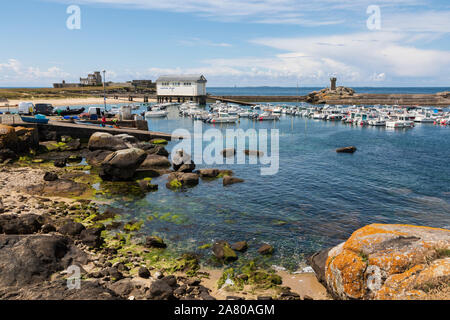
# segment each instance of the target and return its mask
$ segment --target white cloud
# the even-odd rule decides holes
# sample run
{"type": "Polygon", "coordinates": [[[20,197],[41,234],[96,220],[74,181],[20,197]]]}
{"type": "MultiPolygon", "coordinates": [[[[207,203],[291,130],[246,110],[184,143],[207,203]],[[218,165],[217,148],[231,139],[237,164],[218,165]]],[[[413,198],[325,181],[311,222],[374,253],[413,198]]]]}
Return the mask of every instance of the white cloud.
{"type": "Polygon", "coordinates": [[[50,67],[44,70],[38,67],[29,66],[27,67],[22,65],[22,63],[16,59],[10,59],[4,63],[0,63],[0,82],[4,82],[10,85],[13,83],[29,83],[33,82],[40,83],[43,81],[49,81],[54,80],[61,81],[62,78],[70,76],[70,74],[55,66],[50,67]]]}
{"type": "Polygon", "coordinates": [[[211,41],[204,39],[195,38],[192,38],[188,39],[180,40],[178,43],[183,46],[197,46],[216,47],[232,47],[232,45],[228,43],[224,43],[222,42],[220,43],[211,41]]]}

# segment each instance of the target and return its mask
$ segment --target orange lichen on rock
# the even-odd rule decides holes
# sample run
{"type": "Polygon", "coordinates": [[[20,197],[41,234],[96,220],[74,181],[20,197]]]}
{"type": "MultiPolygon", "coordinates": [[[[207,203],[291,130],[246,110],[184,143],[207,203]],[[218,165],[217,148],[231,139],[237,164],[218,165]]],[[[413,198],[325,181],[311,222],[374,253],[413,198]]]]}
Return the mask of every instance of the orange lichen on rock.
{"type": "Polygon", "coordinates": [[[336,297],[342,299],[414,299],[426,297],[425,288],[434,287],[438,284],[449,284],[450,268],[448,257],[438,263],[437,247],[443,252],[447,252],[450,248],[450,230],[435,228],[405,225],[394,225],[373,224],[364,227],[354,232],[346,242],[330,250],[328,256],[325,267],[325,273],[328,290],[336,297]]]}

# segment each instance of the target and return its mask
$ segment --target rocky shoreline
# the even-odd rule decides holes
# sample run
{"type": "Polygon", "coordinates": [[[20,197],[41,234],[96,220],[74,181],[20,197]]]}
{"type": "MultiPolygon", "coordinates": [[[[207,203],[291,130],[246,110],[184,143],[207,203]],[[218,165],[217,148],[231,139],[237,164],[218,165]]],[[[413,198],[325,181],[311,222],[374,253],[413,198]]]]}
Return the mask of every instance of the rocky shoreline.
{"type": "MultiPolygon", "coordinates": [[[[230,243],[225,240],[203,245],[200,249],[209,253],[217,269],[208,269],[201,265],[199,254],[188,252],[176,255],[167,248],[166,238],[140,233],[143,222],[135,219],[123,209],[118,209],[110,205],[110,199],[119,196],[131,201],[157,191],[159,186],[151,182],[154,177],[167,176],[166,187],[174,192],[196,186],[200,179],[221,180],[224,186],[246,182],[234,176],[232,170],[197,169],[188,154],[179,149],[169,162],[165,140],[159,139],[143,142],[129,135],[114,135],[98,132],[87,141],[50,132],[38,133],[32,128],[11,127],[0,125],[0,292],[0,299],[148,299],[152,300],[275,299],[285,300],[324,299],[449,299],[450,269],[450,230],[396,225],[370,225],[356,231],[345,243],[311,256],[310,263],[316,273],[291,273],[274,269],[255,260],[245,261],[240,254],[248,249],[247,241],[230,243]],[[70,289],[68,284],[81,280],[78,290],[70,289]],[[79,272],[78,278],[73,278],[73,271],[79,272]]],[[[267,243],[258,247],[258,253],[262,258],[277,250],[267,243]]]]}
{"type": "MultiPolygon", "coordinates": [[[[195,186],[200,179],[222,179],[224,185],[243,182],[229,170],[207,169],[196,170],[188,154],[180,152],[169,162],[164,140],[158,139],[148,142],[139,142],[133,136],[96,133],[87,142],[67,136],[60,137],[49,132],[40,135],[31,129],[16,128],[1,126],[0,217],[0,299],[204,299],[277,299],[328,298],[325,289],[308,275],[283,274],[292,281],[296,291],[283,285],[282,277],[275,271],[247,261],[238,269],[228,268],[227,264],[237,259],[236,252],[245,251],[246,243],[229,244],[225,241],[220,241],[207,248],[222,268],[206,269],[200,264],[199,257],[193,253],[173,254],[167,249],[164,240],[157,236],[139,234],[142,221],[126,220],[127,214],[109,205],[108,197],[115,194],[133,197],[157,191],[158,186],[151,183],[152,177],[167,175],[167,188],[176,192],[181,189],[195,186]],[[80,269],[81,289],[71,290],[66,286],[72,275],[68,270],[75,265],[80,269]],[[306,287],[299,284],[303,277],[313,284],[306,287]]],[[[264,246],[259,249],[261,254],[271,254],[273,248],[264,246]]]]}

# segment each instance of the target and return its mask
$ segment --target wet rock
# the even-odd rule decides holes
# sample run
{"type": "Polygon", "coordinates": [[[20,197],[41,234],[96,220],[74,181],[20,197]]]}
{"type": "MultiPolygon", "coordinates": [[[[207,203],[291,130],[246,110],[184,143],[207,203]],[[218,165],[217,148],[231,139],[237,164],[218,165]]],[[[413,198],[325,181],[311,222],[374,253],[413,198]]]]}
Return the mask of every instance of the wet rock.
{"type": "Polygon", "coordinates": [[[336,149],[336,152],[339,153],[353,153],[358,149],[354,146],[348,146],[350,147],[345,147],[336,149]]]}
{"type": "Polygon", "coordinates": [[[66,167],[67,161],[64,157],[63,159],[58,159],[54,160],[54,166],[57,167],[61,167],[59,168],[66,167]]]}
{"type": "Polygon", "coordinates": [[[41,216],[33,214],[24,214],[18,215],[8,214],[0,215],[0,233],[21,235],[26,234],[30,234],[38,232],[41,228],[44,223],[44,218],[41,216]]]}
{"type": "Polygon", "coordinates": [[[164,168],[168,168],[171,166],[170,162],[165,156],[161,156],[156,154],[146,154],[145,160],[142,163],[139,168],[140,170],[157,169],[164,168]]]}
{"type": "Polygon", "coordinates": [[[87,263],[87,258],[85,254],[75,247],[70,239],[66,237],[57,235],[0,235],[0,287],[14,286],[21,287],[25,285],[41,282],[50,278],[50,276],[56,272],[66,269],[69,265],[76,264],[83,264],[87,263]]]}
{"type": "Polygon", "coordinates": [[[246,149],[245,151],[244,149],[244,154],[250,156],[254,156],[259,157],[264,155],[264,152],[263,151],[255,150],[250,150],[246,149]]]}
{"type": "Polygon", "coordinates": [[[223,177],[223,185],[225,186],[237,183],[241,183],[245,181],[244,180],[236,177],[232,177],[227,175],[223,177]]]}
{"type": "Polygon", "coordinates": [[[371,224],[355,231],[347,241],[331,249],[325,263],[325,276],[327,288],[334,298],[343,299],[427,299],[429,292],[433,292],[439,296],[439,291],[445,289],[439,284],[450,283],[450,258],[447,254],[450,250],[450,230],[418,226],[387,224],[371,224]]]}
{"type": "Polygon", "coordinates": [[[233,243],[231,246],[232,249],[239,252],[243,252],[247,250],[248,249],[248,245],[246,241],[238,241],[240,242],[233,243]]]}
{"type": "Polygon", "coordinates": [[[71,139],[70,141],[65,144],[65,145],[60,147],[60,150],[65,151],[73,151],[80,150],[81,146],[81,144],[80,139],[71,139]]]}
{"type": "Polygon", "coordinates": [[[135,148],[126,149],[117,151],[107,156],[104,160],[101,165],[101,169],[99,175],[103,180],[112,181],[126,181],[132,178],[137,168],[142,164],[145,159],[147,155],[143,150],[135,148]]]}
{"type": "Polygon", "coordinates": [[[138,184],[142,191],[143,190],[145,192],[153,191],[157,191],[158,189],[158,185],[154,184],[151,183],[151,180],[146,180],[145,179],[137,181],[138,184]]]}
{"type": "Polygon", "coordinates": [[[44,175],[43,179],[46,181],[54,181],[58,179],[58,175],[56,173],[52,172],[46,172],[44,175]]]}
{"type": "Polygon", "coordinates": [[[141,266],[138,271],[139,278],[140,277],[146,279],[150,278],[151,275],[149,270],[147,270],[149,269],[143,266],[141,266]]]}
{"type": "Polygon", "coordinates": [[[195,173],[190,173],[177,172],[169,174],[168,178],[169,182],[176,180],[181,183],[182,186],[194,186],[198,184],[199,182],[199,175],[195,173]]]}
{"type": "Polygon", "coordinates": [[[88,145],[89,150],[93,151],[96,150],[103,150],[116,151],[129,148],[130,145],[123,140],[119,137],[115,136],[105,132],[97,132],[92,134],[89,140],[88,145]]]}
{"type": "Polygon", "coordinates": [[[103,150],[96,150],[88,153],[87,152],[86,159],[87,163],[93,166],[101,166],[101,164],[105,159],[106,157],[112,153],[113,153],[113,151],[103,150]]]}
{"type": "Polygon", "coordinates": [[[201,169],[196,171],[200,174],[200,176],[203,178],[216,178],[219,174],[220,173],[219,169],[201,169]]]}
{"type": "Polygon", "coordinates": [[[238,258],[236,254],[232,248],[231,248],[227,242],[221,241],[222,242],[217,242],[212,246],[212,250],[216,258],[225,262],[231,262],[237,260],[238,258]]]}
{"type": "Polygon", "coordinates": [[[259,253],[263,255],[269,255],[273,253],[274,249],[271,245],[267,244],[263,244],[258,250],[258,254],[259,253]]]}
{"type": "Polygon", "coordinates": [[[80,235],[80,234],[85,228],[82,223],[75,222],[69,219],[62,225],[62,226],[57,229],[58,232],[64,235],[76,236],[80,235]]]}
{"type": "Polygon", "coordinates": [[[104,228],[89,228],[81,231],[80,235],[80,239],[82,243],[92,248],[99,248],[103,243],[103,238],[101,237],[101,233],[104,228]]]}
{"type": "Polygon", "coordinates": [[[234,157],[234,156],[236,152],[237,151],[233,148],[226,148],[228,149],[223,149],[221,152],[221,154],[225,157],[234,157]]]}
{"type": "Polygon", "coordinates": [[[164,243],[163,239],[157,236],[147,236],[145,241],[145,245],[146,247],[155,248],[165,248],[168,246],[164,243]]]}
{"type": "Polygon", "coordinates": [[[193,161],[192,160],[190,164],[183,164],[178,168],[177,172],[191,173],[195,168],[196,167],[193,161]]]}

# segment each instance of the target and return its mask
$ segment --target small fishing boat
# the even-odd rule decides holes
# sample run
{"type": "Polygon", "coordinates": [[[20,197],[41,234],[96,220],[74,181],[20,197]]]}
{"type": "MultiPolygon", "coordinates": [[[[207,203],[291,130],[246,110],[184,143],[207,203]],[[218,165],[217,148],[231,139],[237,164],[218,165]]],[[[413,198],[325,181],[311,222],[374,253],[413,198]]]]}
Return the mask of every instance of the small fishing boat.
{"type": "Polygon", "coordinates": [[[72,109],[68,108],[64,109],[56,109],[54,112],[54,114],[62,116],[74,115],[78,115],[84,112],[85,110],[85,108],[83,106],[82,108],[72,109]]]}
{"type": "Polygon", "coordinates": [[[220,112],[216,115],[212,116],[209,122],[212,123],[234,123],[238,120],[238,116],[233,115],[229,115],[229,114],[224,112],[220,112]]]}
{"type": "Polygon", "coordinates": [[[273,114],[273,113],[266,111],[267,112],[263,112],[263,113],[256,116],[256,120],[261,120],[259,121],[268,120],[278,120],[279,118],[279,116],[273,114]]]}
{"type": "Polygon", "coordinates": [[[146,118],[162,118],[167,116],[168,115],[168,111],[162,110],[158,107],[152,107],[152,109],[151,110],[146,112],[145,115],[146,118]]]}
{"type": "Polygon", "coordinates": [[[21,116],[22,121],[29,123],[34,123],[47,124],[49,120],[50,119],[45,118],[45,116],[41,115],[37,115],[34,117],[27,117],[21,116]],[[42,117],[37,117],[40,116],[42,117]]]}

